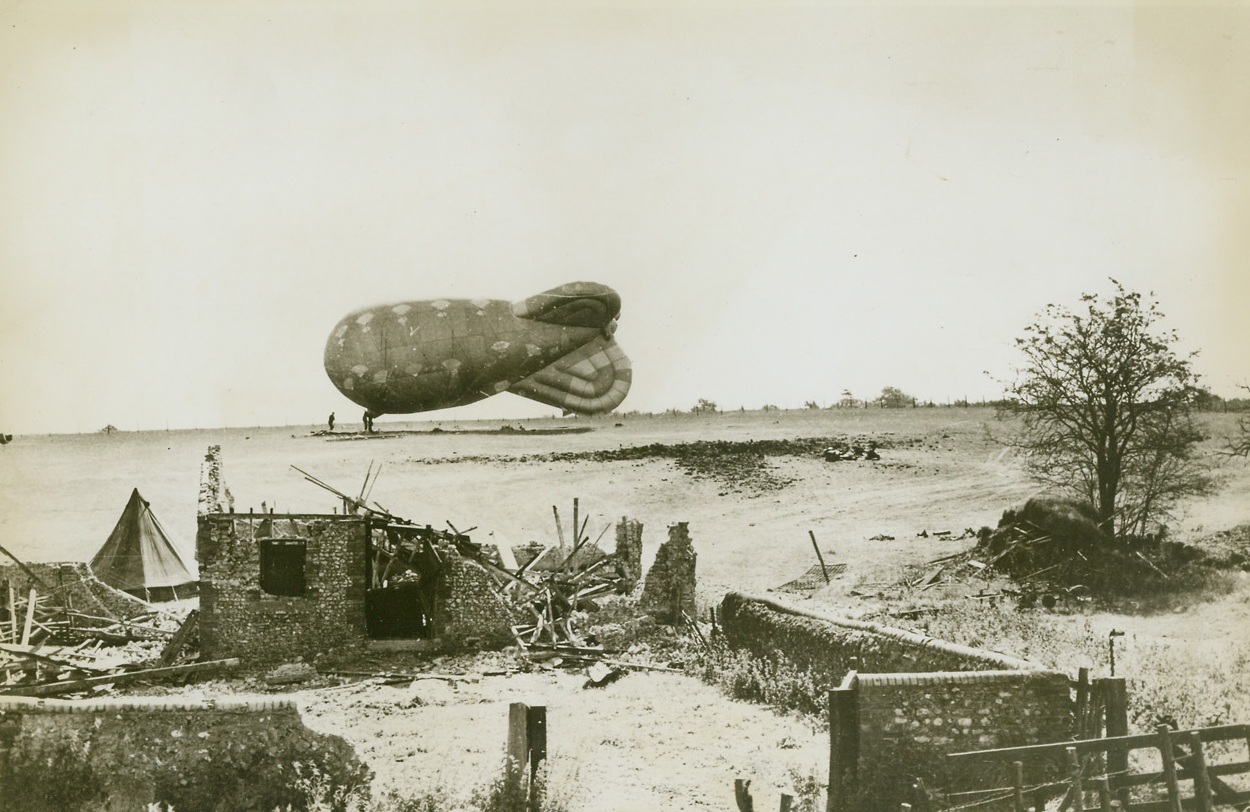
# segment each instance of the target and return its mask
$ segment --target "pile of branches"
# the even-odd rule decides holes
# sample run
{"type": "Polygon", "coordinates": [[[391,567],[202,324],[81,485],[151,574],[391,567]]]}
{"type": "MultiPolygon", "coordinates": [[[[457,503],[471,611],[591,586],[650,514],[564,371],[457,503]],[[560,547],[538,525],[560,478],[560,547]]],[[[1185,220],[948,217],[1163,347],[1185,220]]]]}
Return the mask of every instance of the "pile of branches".
{"type": "Polygon", "coordinates": [[[1097,594],[1122,594],[1144,588],[1151,588],[1174,579],[1184,566],[1201,558],[1201,553],[1194,548],[1154,537],[1138,538],[1113,538],[1101,531],[1092,507],[1079,501],[1049,497],[1034,497],[1018,510],[1005,511],[996,530],[982,533],[975,554],[986,570],[1001,573],[1024,585],[1041,584],[1068,591],[1078,589],[1097,594]]]}

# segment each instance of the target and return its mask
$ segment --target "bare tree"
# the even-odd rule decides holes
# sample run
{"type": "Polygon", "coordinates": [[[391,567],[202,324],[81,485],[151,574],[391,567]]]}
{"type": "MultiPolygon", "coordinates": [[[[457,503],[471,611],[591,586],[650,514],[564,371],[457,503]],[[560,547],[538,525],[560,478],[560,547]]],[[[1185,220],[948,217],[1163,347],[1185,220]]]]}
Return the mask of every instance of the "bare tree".
{"type": "Polygon", "coordinates": [[[1077,494],[1093,506],[1106,535],[1142,535],[1154,529],[1182,497],[1207,491],[1212,481],[1195,457],[1195,447],[1204,437],[1192,418],[1192,408],[1199,391],[1191,363],[1195,354],[1180,358],[1173,349],[1178,340],[1175,331],[1159,331],[1155,325],[1164,317],[1155,303],[1111,280],[1116,290],[1109,300],[1090,293],[1083,296],[1084,313],[1051,304],[1015,343],[1025,358],[1002,408],[1023,418],[1022,432],[1011,442],[1024,451],[1031,473],[1040,481],[1077,494]]]}

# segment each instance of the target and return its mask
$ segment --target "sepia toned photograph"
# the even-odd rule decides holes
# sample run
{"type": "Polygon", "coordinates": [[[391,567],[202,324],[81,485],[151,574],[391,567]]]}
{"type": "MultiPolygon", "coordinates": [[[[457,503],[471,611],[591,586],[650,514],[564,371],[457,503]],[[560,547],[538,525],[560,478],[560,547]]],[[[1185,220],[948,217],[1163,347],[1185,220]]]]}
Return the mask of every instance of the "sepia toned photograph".
{"type": "Polygon", "coordinates": [[[623,0],[306,0],[0,0],[0,812],[1014,812],[1250,811],[1250,18],[1246,3],[623,0]]]}

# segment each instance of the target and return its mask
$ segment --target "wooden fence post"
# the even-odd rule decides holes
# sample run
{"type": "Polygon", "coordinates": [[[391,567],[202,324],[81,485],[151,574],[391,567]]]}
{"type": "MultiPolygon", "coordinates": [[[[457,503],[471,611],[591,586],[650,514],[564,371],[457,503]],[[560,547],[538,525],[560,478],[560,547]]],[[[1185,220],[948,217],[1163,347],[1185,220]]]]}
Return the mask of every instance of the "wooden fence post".
{"type": "Polygon", "coordinates": [[[753,812],[753,799],[749,791],[750,779],[735,779],[734,783],[735,799],[739,812],[753,812]]]}
{"type": "MultiPolygon", "coordinates": [[[[1122,678],[1106,678],[1099,681],[1105,706],[1105,732],[1107,738],[1128,736],[1128,715],[1126,679],[1122,678]]],[[[1107,750],[1106,763],[1113,794],[1120,802],[1124,809],[1128,809],[1130,800],[1130,789],[1125,784],[1128,768],[1128,750],[1121,748],[1112,748],[1107,750]]]]}
{"type": "Polygon", "coordinates": [[[1156,731],[1159,737],[1159,749],[1161,756],[1164,780],[1167,790],[1168,798],[1172,812],[1183,812],[1177,775],[1170,728],[1165,724],[1161,724],[1156,727],[1156,731]]]}
{"type": "Polygon", "coordinates": [[[1076,812],[1084,812],[1084,793],[1082,781],[1082,773],[1080,760],[1075,747],[1067,747],[1065,751],[1069,768],[1071,772],[1071,785],[1072,807],[1076,812]]]}
{"type": "Polygon", "coordinates": [[[1023,776],[1023,761],[1013,761],[1013,768],[1014,794],[1014,812],[1026,812],[1024,801],[1023,790],[1024,785],[1023,776]]]}
{"type": "Polygon", "coordinates": [[[1113,812],[1109,782],[1107,776],[1103,775],[1098,780],[1098,789],[1100,809],[1103,812],[1113,812]]]}
{"type": "Polygon", "coordinates": [[[1193,783],[1195,795],[1195,804],[1198,812],[1213,812],[1213,798],[1212,787],[1205,760],[1205,750],[1198,732],[1194,732],[1189,735],[1192,752],[1190,770],[1193,775],[1193,783]]]}
{"type": "Polygon", "coordinates": [[[1076,705],[1075,709],[1077,738],[1081,739],[1088,738],[1090,723],[1091,712],[1089,668],[1083,667],[1078,669],[1078,677],[1076,689],[1076,705]]]}
{"type": "Polygon", "coordinates": [[[843,682],[843,686],[829,691],[830,748],[829,777],[827,796],[827,812],[841,812],[848,808],[850,796],[856,779],[859,752],[857,711],[856,704],[855,674],[851,671],[843,682]]]}
{"type": "Polygon", "coordinates": [[[511,703],[509,710],[509,724],[507,746],[506,784],[516,789],[524,784],[529,808],[537,808],[540,800],[540,789],[537,785],[536,777],[541,764],[547,755],[546,706],[531,707],[523,703],[511,703]]]}

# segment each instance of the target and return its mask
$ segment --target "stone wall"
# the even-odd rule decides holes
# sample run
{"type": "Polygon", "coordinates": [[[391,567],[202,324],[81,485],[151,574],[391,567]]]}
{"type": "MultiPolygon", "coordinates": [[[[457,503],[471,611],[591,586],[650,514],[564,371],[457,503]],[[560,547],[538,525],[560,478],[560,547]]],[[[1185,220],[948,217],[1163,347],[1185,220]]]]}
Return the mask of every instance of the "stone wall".
{"type": "Polygon", "coordinates": [[[345,740],[307,730],[291,700],[177,701],[162,697],[75,701],[0,696],[0,812],[61,812],[65,810],[133,811],[158,803],[182,812],[206,812],[219,809],[309,808],[307,796],[294,784],[300,772],[306,777],[318,769],[328,786],[344,791],[367,786],[368,772],[345,740]]]}
{"type": "Polygon", "coordinates": [[[266,664],[300,657],[309,658],[365,641],[365,560],[366,522],[362,517],[338,515],[272,515],[212,514],[199,517],[197,548],[201,577],[200,606],[200,647],[207,659],[238,657],[251,664],[266,664]],[[260,588],[260,538],[303,538],[306,552],[305,590],[302,596],[273,595],[260,588]]]}
{"type": "Polygon", "coordinates": [[[622,579],[622,587],[625,592],[632,592],[642,578],[641,558],[642,554],[642,537],[643,523],[623,516],[615,527],[616,540],[615,553],[618,572],[622,579]]]}
{"type": "Polygon", "coordinates": [[[659,547],[654,561],[647,575],[639,603],[639,608],[664,623],[679,624],[683,612],[692,618],[698,616],[695,602],[696,580],[696,557],[688,531],[688,522],[679,522],[669,527],[669,539],[659,547]]]}
{"type": "Polygon", "coordinates": [[[760,657],[774,658],[779,654],[815,676],[826,686],[836,687],[850,670],[864,673],[1012,670],[1037,670],[1043,666],[1003,654],[973,648],[882,625],[843,618],[790,604],[777,599],[729,592],[722,601],[721,618],[726,639],[731,647],[747,650],[760,657]]]}
{"type": "Polygon", "coordinates": [[[433,623],[435,637],[463,642],[473,637],[484,644],[512,641],[511,626],[517,622],[498,593],[493,579],[480,564],[445,550],[441,552],[443,561],[435,591],[433,623]]]}
{"type": "Polygon", "coordinates": [[[197,514],[202,516],[214,513],[226,513],[233,512],[234,500],[225,482],[222,472],[221,445],[210,445],[208,449],[201,467],[200,483],[197,514]]]}
{"type": "MultiPolygon", "coordinates": [[[[942,787],[984,778],[985,763],[969,765],[967,774],[952,773],[944,754],[1066,740],[1074,729],[1068,677],[1061,672],[1029,670],[908,674],[860,674],[851,681],[855,690],[859,753],[858,768],[861,794],[883,800],[888,808],[898,808],[898,802],[908,801],[911,785],[918,776],[930,787],[942,787]]],[[[1027,783],[1039,782],[1041,775],[1026,776],[1027,783]]]]}

